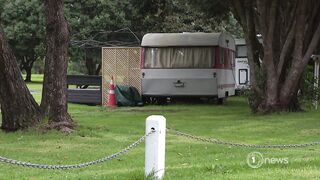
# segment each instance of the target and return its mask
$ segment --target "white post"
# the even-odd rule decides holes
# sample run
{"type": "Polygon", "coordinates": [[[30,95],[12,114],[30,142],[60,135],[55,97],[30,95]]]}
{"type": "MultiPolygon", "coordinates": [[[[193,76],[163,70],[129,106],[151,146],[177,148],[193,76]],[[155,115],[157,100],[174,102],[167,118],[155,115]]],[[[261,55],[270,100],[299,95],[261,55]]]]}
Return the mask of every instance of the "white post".
{"type": "Polygon", "coordinates": [[[146,138],[145,145],[145,175],[148,176],[152,176],[158,179],[163,179],[164,174],[165,162],[165,143],[166,125],[166,121],[165,117],[158,115],[150,115],[146,120],[146,133],[147,135],[150,131],[155,130],[156,131],[146,138]]]}

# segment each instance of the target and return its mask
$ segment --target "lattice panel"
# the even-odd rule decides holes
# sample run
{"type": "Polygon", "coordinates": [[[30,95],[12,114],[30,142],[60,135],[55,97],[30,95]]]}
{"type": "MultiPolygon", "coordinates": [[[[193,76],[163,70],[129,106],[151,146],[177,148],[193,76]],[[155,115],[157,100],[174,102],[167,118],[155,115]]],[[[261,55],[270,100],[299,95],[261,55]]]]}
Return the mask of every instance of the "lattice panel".
{"type": "Polygon", "coordinates": [[[136,47],[129,47],[131,48],[123,47],[110,47],[106,48],[102,48],[102,74],[103,78],[102,89],[103,93],[102,94],[102,101],[105,105],[107,102],[108,93],[111,76],[115,76],[114,77],[115,84],[120,85],[126,85],[136,87],[141,94],[141,81],[140,58],[140,48],[136,47]]]}
{"type": "Polygon", "coordinates": [[[133,86],[138,89],[138,90],[141,95],[141,75],[140,60],[141,52],[140,48],[138,49],[134,49],[136,50],[129,51],[128,55],[129,59],[129,70],[128,74],[129,80],[129,85],[132,86],[133,86]]]}

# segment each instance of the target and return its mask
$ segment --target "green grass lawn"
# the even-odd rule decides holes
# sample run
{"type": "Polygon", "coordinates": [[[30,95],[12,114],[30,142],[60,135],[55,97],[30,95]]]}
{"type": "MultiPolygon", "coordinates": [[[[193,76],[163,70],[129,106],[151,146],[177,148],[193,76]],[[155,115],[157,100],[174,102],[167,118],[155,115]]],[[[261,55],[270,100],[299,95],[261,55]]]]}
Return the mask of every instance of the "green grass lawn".
{"type": "MultiPolygon", "coordinates": [[[[167,118],[167,126],[182,131],[200,136],[211,137],[234,142],[265,144],[281,144],[302,143],[320,140],[320,112],[312,110],[299,113],[286,113],[263,116],[252,115],[244,98],[238,97],[231,97],[223,107],[211,104],[178,104],[163,106],[125,107],[113,109],[108,109],[103,107],[69,104],[69,111],[77,124],[76,132],[67,136],[54,131],[44,134],[30,130],[26,132],[6,133],[0,132],[0,156],[37,163],[54,164],[70,164],[90,161],[113,153],[130,144],[144,134],[146,116],[154,114],[161,114],[167,118]]],[[[166,140],[166,164],[165,179],[275,179],[320,179],[320,146],[295,149],[248,149],[229,147],[198,142],[168,134],[166,140]],[[288,158],[290,164],[266,164],[257,169],[250,168],[245,161],[248,153],[257,151],[270,158],[288,158]]],[[[114,160],[87,168],[75,170],[40,170],[14,166],[0,163],[0,179],[144,179],[144,144],[136,149],[114,160]]],[[[40,102],[41,92],[41,83],[36,83],[27,84],[34,93],[36,99],[40,102]]],[[[33,76],[37,81],[41,81],[41,76],[33,76]]]]}

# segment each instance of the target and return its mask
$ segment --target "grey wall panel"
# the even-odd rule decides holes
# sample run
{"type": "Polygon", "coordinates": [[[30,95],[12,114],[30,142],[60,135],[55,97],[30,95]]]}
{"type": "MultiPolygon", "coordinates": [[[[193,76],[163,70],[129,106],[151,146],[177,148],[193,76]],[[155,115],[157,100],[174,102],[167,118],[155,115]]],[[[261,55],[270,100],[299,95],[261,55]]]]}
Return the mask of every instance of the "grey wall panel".
{"type": "Polygon", "coordinates": [[[213,96],[217,95],[217,80],[214,76],[215,70],[213,69],[143,69],[142,72],[144,75],[142,79],[142,91],[143,95],[172,96],[184,96],[182,95],[190,96],[194,95],[207,96],[213,96]]]}
{"type": "Polygon", "coordinates": [[[230,95],[234,95],[234,88],[235,82],[234,73],[232,70],[212,69],[142,69],[142,95],[167,96],[212,96],[225,97],[226,91],[230,95]]]}
{"type": "Polygon", "coordinates": [[[142,79],[143,94],[145,95],[174,96],[180,96],[184,95],[191,96],[197,95],[200,96],[216,96],[217,94],[217,87],[216,80],[212,78],[210,79],[178,79],[172,78],[174,79],[142,79]]]}

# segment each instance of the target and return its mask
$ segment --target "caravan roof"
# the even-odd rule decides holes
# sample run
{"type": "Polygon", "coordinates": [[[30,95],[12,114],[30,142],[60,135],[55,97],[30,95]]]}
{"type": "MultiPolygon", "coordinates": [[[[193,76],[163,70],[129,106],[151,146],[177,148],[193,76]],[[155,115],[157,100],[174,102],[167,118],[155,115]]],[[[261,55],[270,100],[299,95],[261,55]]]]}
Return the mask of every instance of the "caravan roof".
{"type": "Polygon", "coordinates": [[[144,36],[142,40],[141,46],[146,47],[160,47],[181,46],[218,46],[235,50],[235,42],[232,36],[228,34],[224,33],[149,33],[144,36]]]}
{"type": "Polygon", "coordinates": [[[236,46],[237,45],[246,45],[245,39],[235,39],[236,46]]]}

